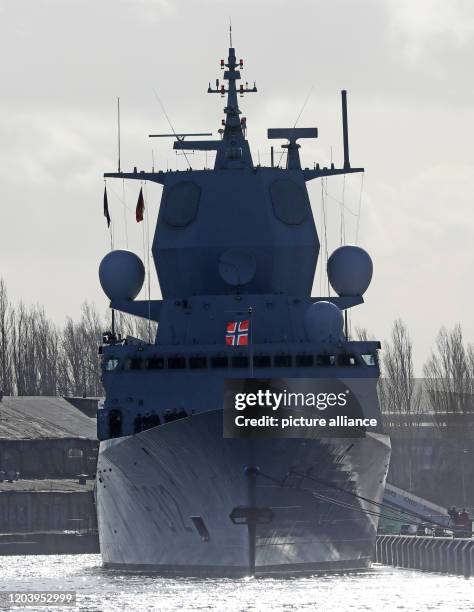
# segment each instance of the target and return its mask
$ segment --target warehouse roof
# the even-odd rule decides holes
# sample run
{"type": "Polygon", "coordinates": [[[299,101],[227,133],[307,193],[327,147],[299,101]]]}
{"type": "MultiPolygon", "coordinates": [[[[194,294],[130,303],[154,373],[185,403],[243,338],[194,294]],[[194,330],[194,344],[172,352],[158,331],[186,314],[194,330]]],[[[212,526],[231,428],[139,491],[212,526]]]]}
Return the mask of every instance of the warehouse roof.
{"type": "Polygon", "coordinates": [[[64,398],[56,397],[32,396],[24,396],[20,397],[4,396],[0,403],[0,439],[6,440],[68,438],[75,438],[96,439],[96,419],[85,414],[83,410],[64,398]]]}

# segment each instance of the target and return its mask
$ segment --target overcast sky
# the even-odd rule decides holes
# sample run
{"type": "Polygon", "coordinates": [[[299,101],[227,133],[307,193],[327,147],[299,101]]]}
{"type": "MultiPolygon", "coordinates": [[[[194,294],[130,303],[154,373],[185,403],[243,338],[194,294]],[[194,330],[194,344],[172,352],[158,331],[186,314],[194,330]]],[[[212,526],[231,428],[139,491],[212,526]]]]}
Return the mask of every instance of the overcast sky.
{"type": "MultiPolygon", "coordinates": [[[[97,266],[110,245],[102,212],[103,172],[116,169],[116,98],[120,95],[122,111],[122,168],[150,169],[153,144],[156,168],[182,167],[169,142],[148,140],[148,132],[170,131],[155,95],[159,95],[177,131],[217,131],[222,115],[222,99],[205,93],[209,81],[221,76],[218,62],[227,52],[229,14],[232,18],[236,55],[245,59],[244,79],[255,80],[260,91],[241,100],[255,161],[270,162],[266,128],[292,126],[311,91],[298,125],[319,127],[319,140],[303,142],[303,164],[321,163],[342,162],[339,90],[348,89],[351,163],[366,167],[361,212],[359,242],[374,259],[374,278],[363,305],[353,310],[352,324],[367,327],[378,339],[388,338],[393,319],[403,317],[414,339],[418,368],[428,353],[440,326],[461,323],[467,340],[474,341],[473,293],[474,191],[474,3],[470,0],[332,0],[257,0],[235,2],[212,0],[0,0],[0,170],[1,276],[5,279],[12,298],[44,304],[49,315],[59,324],[68,315],[78,318],[82,301],[89,299],[104,313],[108,303],[98,284],[97,266]]],[[[125,209],[122,203],[122,182],[107,182],[116,248],[128,246],[143,257],[143,225],[136,226],[133,214],[139,187],[134,181],[125,186],[125,209]]],[[[329,252],[340,244],[342,179],[328,179],[329,252]]],[[[354,242],[361,181],[359,174],[346,179],[344,198],[346,242],[354,242]]],[[[146,185],[146,201],[151,232],[154,227],[161,187],[146,185]]],[[[321,185],[317,180],[308,185],[316,220],[321,235],[321,185]]],[[[204,160],[195,155],[190,161],[200,168],[204,160]]],[[[160,298],[157,282],[152,285],[152,297],[160,298]]],[[[319,293],[320,277],[318,271],[313,294],[319,293]]]]}

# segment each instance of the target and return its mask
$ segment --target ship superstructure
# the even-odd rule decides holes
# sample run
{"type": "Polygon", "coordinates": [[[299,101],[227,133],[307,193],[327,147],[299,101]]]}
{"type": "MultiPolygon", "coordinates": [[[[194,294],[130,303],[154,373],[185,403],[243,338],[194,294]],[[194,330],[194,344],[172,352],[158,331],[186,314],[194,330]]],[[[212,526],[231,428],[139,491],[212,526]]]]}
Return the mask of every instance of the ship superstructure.
{"type": "MultiPolygon", "coordinates": [[[[223,393],[225,379],[366,379],[374,389],[379,373],[377,357],[378,342],[349,340],[342,313],[361,303],[372,274],[372,261],[360,247],[337,248],[328,262],[328,275],[338,296],[312,297],[311,292],[319,251],[319,242],[305,182],[333,175],[364,171],[349,165],[346,94],[342,91],[344,166],[301,168],[298,140],[318,137],[316,128],[269,129],[268,138],[285,141],[286,165],[255,166],[246,137],[246,120],[241,114],[237,97],[258,89],[240,84],[242,64],[231,45],[227,61],[221,60],[224,82],[207,90],[227,97],[220,138],[213,140],[185,140],[185,135],[175,134],[175,151],[216,151],[213,170],[107,172],[104,177],[156,182],[164,186],[152,250],[163,299],[135,301],[145,274],[142,262],[129,251],[111,251],[101,263],[101,281],[114,309],[158,322],[157,336],[152,343],[132,338],[121,339],[114,330],[104,336],[102,351],[105,400],[98,413],[98,434],[101,441],[97,479],[97,505],[102,555],[106,566],[187,573],[224,574],[312,572],[316,570],[364,567],[370,562],[378,522],[371,503],[381,502],[391,446],[381,429],[357,439],[225,439],[222,434],[223,393]],[[259,520],[252,511],[257,508],[269,510],[259,520]],[[243,507],[244,521],[235,519],[243,507]]],[[[369,415],[378,415],[377,401],[363,407],[369,415]]]]}

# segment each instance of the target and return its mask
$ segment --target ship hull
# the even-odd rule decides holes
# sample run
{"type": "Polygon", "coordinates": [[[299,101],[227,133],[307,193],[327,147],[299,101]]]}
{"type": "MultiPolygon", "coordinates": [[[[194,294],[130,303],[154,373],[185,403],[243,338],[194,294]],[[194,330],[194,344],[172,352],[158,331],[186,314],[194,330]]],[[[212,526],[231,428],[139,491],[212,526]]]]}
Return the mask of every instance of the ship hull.
{"type": "Polygon", "coordinates": [[[320,571],[358,569],[369,566],[373,555],[378,521],[375,507],[368,500],[381,503],[390,453],[389,437],[379,434],[367,434],[364,438],[292,439],[225,439],[222,435],[222,411],[211,411],[168,423],[131,436],[101,442],[97,478],[97,507],[101,553],[105,567],[139,571],[193,575],[290,575],[320,571]],[[258,522],[253,526],[232,523],[230,516],[234,508],[258,507],[271,514],[270,522],[258,522]]]}

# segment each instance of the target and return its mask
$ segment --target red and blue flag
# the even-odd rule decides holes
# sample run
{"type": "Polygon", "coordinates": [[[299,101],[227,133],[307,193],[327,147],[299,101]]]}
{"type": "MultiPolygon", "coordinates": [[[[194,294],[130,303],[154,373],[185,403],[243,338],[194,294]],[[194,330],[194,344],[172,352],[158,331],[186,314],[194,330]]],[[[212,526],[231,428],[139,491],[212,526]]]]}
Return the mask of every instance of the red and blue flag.
{"type": "Polygon", "coordinates": [[[239,322],[235,321],[227,323],[225,341],[226,345],[233,346],[247,346],[249,343],[249,336],[250,320],[244,320],[239,322]]]}

